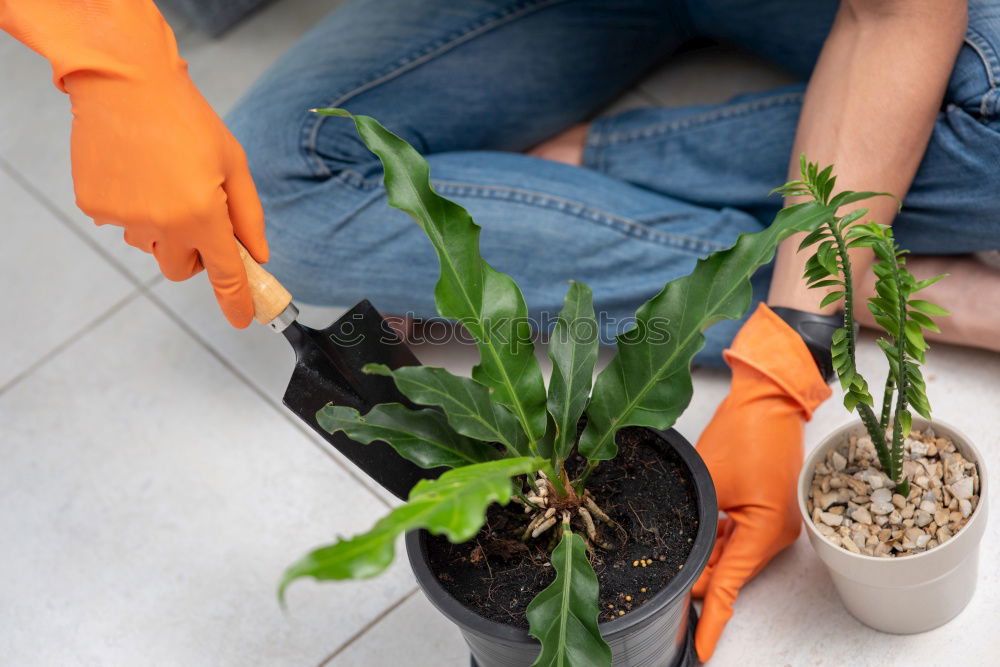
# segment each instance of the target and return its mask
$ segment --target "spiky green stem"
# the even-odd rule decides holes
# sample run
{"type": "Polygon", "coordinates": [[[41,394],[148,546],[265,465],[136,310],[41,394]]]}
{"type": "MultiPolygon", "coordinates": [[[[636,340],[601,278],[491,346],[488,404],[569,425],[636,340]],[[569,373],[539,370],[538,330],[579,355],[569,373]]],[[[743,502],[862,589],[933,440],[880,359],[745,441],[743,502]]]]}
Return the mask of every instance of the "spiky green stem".
{"type": "Polygon", "coordinates": [[[891,412],[893,393],[895,389],[895,382],[890,368],[889,374],[886,380],[885,387],[883,394],[881,416],[879,422],[881,432],[885,432],[889,425],[889,421],[891,412]]]}
{"type": "Polygon", "coordinates": [[[908,495],[908,483],[902,476],[903,437],[901,420],[900,415],[907,410],[906,396],[907,392],[907,361],[905,328],[907,320],[907,300],[899,269],[899,261],[894,248],[890,246],[888,254],[892,257],[891,268],[891,275],[895,284],[898,304],[898,322],[899,328],[896,334],[896,341],[898,359],[896,383],[896,404],[893,420],[892,445],[892,460],[893,466],[891,477],[896,484],[902,495],[908,495]]]}
{"type": "MultiPolygon", "coordinates": [[[[843,275],[844,293],[844,326],[852,372],[856,373],[856,336],[854,324],[854,292],[852,268],[845,239],[837,223],[839,219],[835,218],[826,224],[835,241],[843,275]]],[[[882,467],[888,474],[892,467],[892,459],[889,447],[885,439],[884,429],[879,427],[879,422],[871,407],[865,403],[859,402],[856,407],[859,415],[875,447],[882,467]]]]}

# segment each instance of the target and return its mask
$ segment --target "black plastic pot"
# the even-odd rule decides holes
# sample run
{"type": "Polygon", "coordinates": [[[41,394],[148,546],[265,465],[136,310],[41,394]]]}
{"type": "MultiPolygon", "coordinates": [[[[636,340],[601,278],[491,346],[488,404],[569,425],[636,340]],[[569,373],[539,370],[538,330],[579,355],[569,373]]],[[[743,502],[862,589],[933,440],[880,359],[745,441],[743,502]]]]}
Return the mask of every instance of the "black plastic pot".
{"type": "MultiPolygon", "coordinates": [[[[674,667],[697,664],[693,643],[693,632],[697,619],[690,602],[691,589],[708,561],[716,534],[718,509],[714,486],[706,466],[692,445],[675,430],[664,432],[650,429],[669,447],[675,450],[690,473],[697,497],[699,525],[689,557],[680,573],[662,590],[640,607],[619,618],[600,624],[602,635],[611,647],[614,667],[674,667]]],[[[414,531],[406,535],[406,546],[410,562],[420,586],[432,603],[461,630],[472,654],[473,664],[479,667],[528,667],[537,656],[540,646],[524,629],[487,620],[465,606],[445,590],[431,570],[427,560],[426,531],[414,531]]],[[[613,461],[603,465],[614,465],[613,461]]]]}

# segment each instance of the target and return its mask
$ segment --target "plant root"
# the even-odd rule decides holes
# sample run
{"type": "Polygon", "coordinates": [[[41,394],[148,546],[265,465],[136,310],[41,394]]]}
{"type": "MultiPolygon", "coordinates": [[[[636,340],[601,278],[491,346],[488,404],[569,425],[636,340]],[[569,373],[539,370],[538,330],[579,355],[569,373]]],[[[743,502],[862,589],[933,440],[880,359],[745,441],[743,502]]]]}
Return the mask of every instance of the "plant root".
{"type": "MultiPolygon", "coordinates": [[[[532,531],[531,536],[532,538],[536,538],[547,531],[556,524],[557,520],[553,515],[552,517],[545,519],[532,531]]],[[[555,508],[549,508],[553,510],[555,508]]]]}
{"type": "Polygon", "coordinates": [[[544,507],[547,503],[544,496],[530,494],[525,497],[529,502],[540,508],[544,507]]]}
{"type": "Polygon", "coordinates": [[[613,526],[617,525],[596,503],[590,495],[589,491],[585,491],[583,501],[590,514],[607,524],[613,526]]]}
{"type": "Polygon", "coordinates": [[[520,540],[525,543],[531,536],[532,531],[540,524],[543,518],[543,514],[539,513],[530,521],[528,525],[525,529],[520,540]]]}
{"type": "Polygon", "coordinates": [[[606,542],[602,542],[598,536],[596,526],[590,513],[585,507],[579,507],[578,512],[583,521],[587,536],[589,539],[588,544],[592,543],[605,550],[612,548],[612,545],[606,542]]]}
{"type": "Polygon", "coordinates": [[[534,533],[538,528],[549,520],[555,521],[554,515],[557,509],[549,507],[545,512],[538,512],[528,525],[522,535],[521,541],[526,541],[530,538],[537,537],[540,533],[534,533]]]}

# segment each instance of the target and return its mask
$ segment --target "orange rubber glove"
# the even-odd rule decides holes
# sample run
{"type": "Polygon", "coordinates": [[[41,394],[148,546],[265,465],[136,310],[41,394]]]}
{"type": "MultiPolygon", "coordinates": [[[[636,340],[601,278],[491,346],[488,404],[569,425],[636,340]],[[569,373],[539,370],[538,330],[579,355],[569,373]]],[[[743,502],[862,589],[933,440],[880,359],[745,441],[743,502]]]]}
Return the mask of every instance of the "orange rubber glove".
{"type": "Polygon", "coordinates": [[[97,223],[123,226],[126,243],[154,254],[165,277],[179,282],[206,268],[221,308],[233,326],[246,327],[254,314],[250,292],[234,236],[239,238],[258,262],[268,261],[262,209],[241,147],[188,77],[186,63],[179,57],[173,34],[151,0],[0,0],[0,27],[49,60],[53,68],[55,85],[70,96],[74,118],[71,143],[72,169],[78,206],[97,223]]]}
{"type": "Polygon", "coordinates": [[[733,613],[733,603],[742,586],[757,574],[773,557],[797,538],[801,525],[795,490],[803,458],[802,445],[805,420],[809,420],[815,408],[832,394],[801,337],[767,306],[762,303],[741,329],[724,356],[732,371],[731,390],[700,438],[696,448],[709,468],[715,485],[720,509],[729,515],[720,521],[716,543],[707,567],[693,588],[693,596],[705,598],[696,634],[696,648],[700,661],[710,660],[723,629],[733,613]]]}

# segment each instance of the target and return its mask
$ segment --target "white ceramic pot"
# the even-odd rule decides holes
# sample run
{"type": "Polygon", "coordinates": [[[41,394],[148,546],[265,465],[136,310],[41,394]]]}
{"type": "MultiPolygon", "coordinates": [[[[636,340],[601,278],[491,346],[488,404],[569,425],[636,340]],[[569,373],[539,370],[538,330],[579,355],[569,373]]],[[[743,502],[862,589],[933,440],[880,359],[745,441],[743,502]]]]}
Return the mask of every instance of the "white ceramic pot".
{"type": "Polygon", "coordinates": [[[951,426],[914,417],[913,429],[923,429],[930,425],[938,436],[950,438],[966,459],[977,463],[980,482],[980,501],[966,525],[952,538],[943,544],[917,555],[893,558],[880,558],[850,552],[829,542],[818,532],[805,508],[815,464],[822,462],[828,450],[842,443],[851,435],[861,436],[866,433],[861,421],[840,427],[823,441],[807,458],[800,474],[798,500],[810,542],[829,571],[840,597],[850,613],[863,623],[880,631],[898,634],[910,634],[931,630],[949,621],[968,604],[976,588],[979,546],[987,524],[988,500],[988,481],[982,455],[965,436],[951,426]]]}

